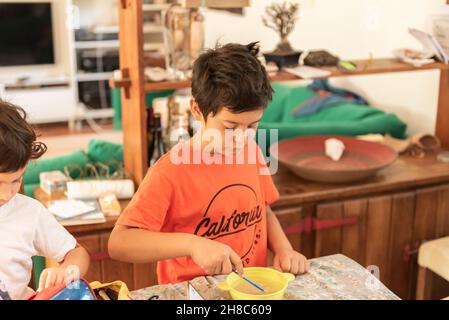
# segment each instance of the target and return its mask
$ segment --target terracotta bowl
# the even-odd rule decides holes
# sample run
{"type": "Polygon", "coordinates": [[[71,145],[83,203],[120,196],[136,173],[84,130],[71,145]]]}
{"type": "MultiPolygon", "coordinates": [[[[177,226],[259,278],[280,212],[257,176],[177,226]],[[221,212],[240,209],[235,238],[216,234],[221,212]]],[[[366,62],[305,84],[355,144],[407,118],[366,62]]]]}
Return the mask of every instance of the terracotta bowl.
{"type": "Polygon", "coordinates": [[[363,180],[375,175],[378,171],[394,162],[397,157],[397,152],[391,148],[378,143],[360,140],[352,137],[342,136],[311,136],[307,137],[301,137],[284,140],[270,147],[270,156],[278,159],[279,162],[287,167],[297,175],[302,178],[318,182],[331,183],[345,183],[363,180]],[[325,146],[324,141],[330,138],[335,138],[343,142],[345,146],[345,150],[342,157],[339,161],[334,161],[325,155],[325,146]],[[276,146],[278,149],[276,157],[276,146]]]}

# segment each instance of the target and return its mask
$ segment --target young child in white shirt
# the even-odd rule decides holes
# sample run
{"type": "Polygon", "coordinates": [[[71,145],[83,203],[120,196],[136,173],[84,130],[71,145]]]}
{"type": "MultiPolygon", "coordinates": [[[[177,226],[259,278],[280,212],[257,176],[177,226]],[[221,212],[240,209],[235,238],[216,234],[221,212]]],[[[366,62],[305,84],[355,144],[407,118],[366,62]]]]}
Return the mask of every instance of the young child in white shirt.
{"type": "Polygon", "coordinates": [[[25,169],[29,160],[38,158],[46,152],[46,146],[42,143],[36,141],[36,134],[30,124],[26,120],[26,114],[22,108],[0,100],[0,285],[0,299],[26,299],[34,292],[28,286],[31,278],[32,268],[32,257],[36,255],[47,257],[60,263],[57,267],[44,269],[40,277],[39,290],[64,283],[68,283],[84,275],[87,271],[90,260],[87,251],[78,244],[72,235],[67,232],[46,209],[43,205],[33,199],[18,193],[22,184],[25,169]]]}

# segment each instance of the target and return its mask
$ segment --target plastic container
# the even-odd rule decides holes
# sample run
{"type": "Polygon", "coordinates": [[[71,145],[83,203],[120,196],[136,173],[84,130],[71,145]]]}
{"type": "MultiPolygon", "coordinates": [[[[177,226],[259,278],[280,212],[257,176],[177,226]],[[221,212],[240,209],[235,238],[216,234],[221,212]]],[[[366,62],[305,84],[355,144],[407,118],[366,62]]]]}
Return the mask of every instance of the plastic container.
{"type": "Polygon", "coordinates": [[[239,291],[236,287],[242,283],[246,283],[246,281],[236,274],[232,273],[227,276],[226,280],[219,284],[219,288],[230,293],[231,297],[235,300],[281,300],[283,297],[289,282],[295,279],[295,275],[288,273],[283,273],[271,268],[254,267],[244,268],[244,276],[260,285],[270,292],[266,293],[258,294],[251,294],[239,291]]]}

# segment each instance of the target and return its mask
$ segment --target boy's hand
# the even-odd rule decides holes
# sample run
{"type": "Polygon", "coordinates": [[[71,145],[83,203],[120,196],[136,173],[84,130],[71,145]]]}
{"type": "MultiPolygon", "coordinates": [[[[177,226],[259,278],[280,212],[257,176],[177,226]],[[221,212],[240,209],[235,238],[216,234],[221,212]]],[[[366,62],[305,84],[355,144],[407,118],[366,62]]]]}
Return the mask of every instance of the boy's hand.
{"type": "Polygon", "coordinates": [[[238,254],[229,246],[219,242],[200,237],[196,237],[192,244],[191,254],[190,255],[196,264],[200,266],[207,274],[212,275],[228,274],[231,273],[234,267],[241,276],[243,273],[243,264],[238,254]]]}
{"type": "Polygon", "coordinates": [[[297,252],[292,249],[286,249],[275,254],[273,261],[274,268],[282,272],[288,272],[294,274],[301,274],[309,271],[310,263],[305,256],[297,252]]]}
{"type": "Polygon", "coordinates": [[[48,268],[42,271],[39,282],[39,287],[37,291],[41,291],[47,288],[59,285],[63,283],[67,285],[71,282],[79,279],[79,269],[75,266],[68,266],[66,267],[60,266],[48,268]]]}

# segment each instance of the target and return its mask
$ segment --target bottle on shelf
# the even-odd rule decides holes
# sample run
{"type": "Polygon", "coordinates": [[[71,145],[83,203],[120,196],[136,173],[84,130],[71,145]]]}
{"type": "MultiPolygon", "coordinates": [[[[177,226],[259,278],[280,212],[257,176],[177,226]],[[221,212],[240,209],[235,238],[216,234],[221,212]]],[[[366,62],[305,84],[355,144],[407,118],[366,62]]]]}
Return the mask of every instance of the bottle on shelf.
{"type": "Polygon", "coordinates": [[[161,116],[159,113],[154,113],[153,121],[152,134],[152,146],[150,147],[151,151],[151,155],[149,159],[149,165],[152,166],[162,155],[166,153],[166,150],[162,135],[161,116]]]}

